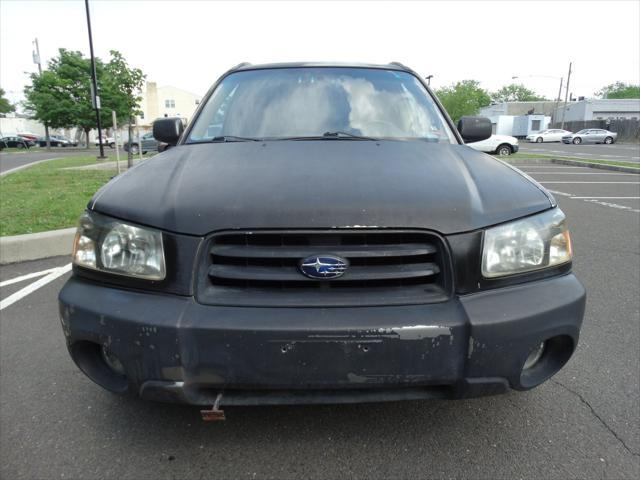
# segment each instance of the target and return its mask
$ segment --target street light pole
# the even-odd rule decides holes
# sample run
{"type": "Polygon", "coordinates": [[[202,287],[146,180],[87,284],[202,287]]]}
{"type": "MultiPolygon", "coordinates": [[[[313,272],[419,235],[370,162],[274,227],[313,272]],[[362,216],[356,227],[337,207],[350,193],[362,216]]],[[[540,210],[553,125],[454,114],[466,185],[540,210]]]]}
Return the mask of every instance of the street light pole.
{"type": "Polygon", "coordinates": [[[100,154],[98,159],[102,159],[106,158],[104,155],[104,150],[102,140],[102,129],[100,115],[100,98],[98,93],[96,69],[92,38],[89,4],[88,0],[85,0],[87,23],[89,39],[90,53],[91,64],[92,82],[92,97],[93,105],[96,111],[97,126],[98,132],[98,139],[100,154]]]}
{"type": "MultiPolygon", "coordinates": [[[[41,60],[38,41],[37,37],[34,41],[35,47],[35,52],[33,52],[33,59],[38,66],[39,77],[42,75],[41,60]]],[[[50,151],[50,137],[48,125],[48,121],[44,121],[45,134],[46,148],[47,151],[50,151]]]]}

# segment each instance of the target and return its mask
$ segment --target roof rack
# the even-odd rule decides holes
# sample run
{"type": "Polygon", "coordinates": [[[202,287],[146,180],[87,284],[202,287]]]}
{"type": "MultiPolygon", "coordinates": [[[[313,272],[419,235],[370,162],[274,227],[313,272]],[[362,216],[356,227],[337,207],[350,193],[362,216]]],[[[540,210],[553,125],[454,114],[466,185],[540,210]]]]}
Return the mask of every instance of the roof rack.
{"type": "Polygon", "coordinates": [[[408,70],[410,70],[409,67],[408,67],[400,62],[393,61],[388,63],[391,65],[394,65],[402,68],[408,70]]]}
{"type": "Polygon", "coordinates": [[[243,67],[251,65],[249,62],[242,62],[238,64],[230,69],[230,71],[236,70],[243,67]]]}

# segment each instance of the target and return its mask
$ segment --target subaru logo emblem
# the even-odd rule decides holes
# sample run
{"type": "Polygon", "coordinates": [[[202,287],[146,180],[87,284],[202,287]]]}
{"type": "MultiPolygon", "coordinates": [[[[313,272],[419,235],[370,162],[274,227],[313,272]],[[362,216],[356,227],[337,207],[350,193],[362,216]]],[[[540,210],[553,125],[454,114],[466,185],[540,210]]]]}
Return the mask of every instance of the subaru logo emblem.
{"type": "Polygon", "coordinates": [[[328,255],[318,255],[305,258],[300,262],[299,267],[301,273],[310,278],[315,279],[332,279],[340,277],[345,273],[349,265],[347,260],[336,256],[328,255]]]}

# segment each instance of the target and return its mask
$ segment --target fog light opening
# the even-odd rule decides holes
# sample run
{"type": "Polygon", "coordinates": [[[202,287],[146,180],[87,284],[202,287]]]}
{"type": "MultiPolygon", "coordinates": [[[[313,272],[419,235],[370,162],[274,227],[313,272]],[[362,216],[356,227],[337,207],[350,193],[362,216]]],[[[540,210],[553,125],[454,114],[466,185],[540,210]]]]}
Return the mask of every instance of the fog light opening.
{"type": "Polygon", "coordinates": [[[540,360],[543,355],[545,350],[545,346],[546,342],[542,342],[530,352],[523,366],[523,371],[532,368],[540,360]]]}
{"type": "Polygon", "coordinates": [[[116,355],[112,352],[104,345],[101,350],[102,356],[103,359],[109,368],[119,375],[124,376],[126,375],[126,373],[123,365],[116,355]]]}
{"type": "Polygon", "coordinates": [[[534,387],[542,383],[557,373],[567,362],[575,350],[575,343],[572,337],[565,335],[561,335],[549,338],[538,344],[529,352],[523,363],[519,383],[514,388],[521,390],[526,390],[534,387]]]}
{"type": "Polygon", "coordinates": [[[108,349],[97,343],[86,341],[78,341],[70,346],[70,352],[73,359],[78,366],[89,378],[102,387],[115,393],[125,393],[128,389],[128,380],[126,376],[124,366],[120,359],[108,349]]]}

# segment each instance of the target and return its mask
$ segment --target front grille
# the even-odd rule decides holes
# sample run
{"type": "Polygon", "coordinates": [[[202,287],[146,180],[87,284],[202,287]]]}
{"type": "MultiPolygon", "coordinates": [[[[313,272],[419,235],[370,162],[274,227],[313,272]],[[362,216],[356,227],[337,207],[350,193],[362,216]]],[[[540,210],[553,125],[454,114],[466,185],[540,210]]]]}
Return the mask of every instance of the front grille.
{"type": "Polygon", "coordinates": [[[212,237],[207,248],[207,255],[199,276],[198,301],[208,304],[255,306],[347,306],[415,304],[445,301],[449,296],[450,285],[446,252],[440,238],[433,234],[412,231],[333,230],[329,231],[245,232],[221,233],[212,237]],[[303,258],[324,255],[338,256],[347,260],[350,265],[344,275],[337,278],[320,280],[306,277],[300,272],[299,265],[303,258]]]}

